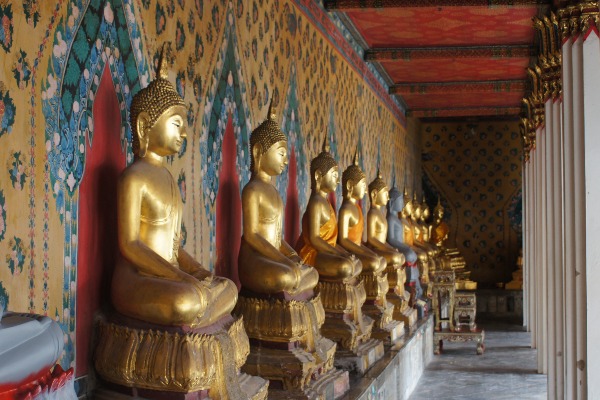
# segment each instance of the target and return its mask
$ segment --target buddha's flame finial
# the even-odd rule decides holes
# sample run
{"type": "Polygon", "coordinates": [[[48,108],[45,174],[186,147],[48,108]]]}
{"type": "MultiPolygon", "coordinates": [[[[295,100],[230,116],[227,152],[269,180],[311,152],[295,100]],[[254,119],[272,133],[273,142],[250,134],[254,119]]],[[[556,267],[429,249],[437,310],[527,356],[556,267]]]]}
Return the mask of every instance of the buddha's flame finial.
{"type": "Polygon", "coordinates": [[[276,114],[276,110],[273,105],[273,99],[272,97],[269,105],[267,119],[271,120],[272,121],[276,121],[277,116],[276,114]]]}
{"type": "Polygon", "coordinates": [[[167,49],[167,43],[165,42],[162,47],[157,70],[157,78],[168,79],[168,73],[166,57],[167,49]]]}
{"type": "Polygon", "coordinates": [[[356,166],[360,165],[359,164],[359,157],[358,146],[355,152],[353,164],[356,166]]]}
{"type": "Polygon", "coordinates": [[[380,168],[378,166],[377,174],[377,178],[382,179],[382,176],[380,172],[380,168]]]}
{"type": "Polygon", "coordinates": [[[330,152],[330,146],[328,134],[328,132],[326,129],[325,135],[322,146],[322,152],[330,152]]]}

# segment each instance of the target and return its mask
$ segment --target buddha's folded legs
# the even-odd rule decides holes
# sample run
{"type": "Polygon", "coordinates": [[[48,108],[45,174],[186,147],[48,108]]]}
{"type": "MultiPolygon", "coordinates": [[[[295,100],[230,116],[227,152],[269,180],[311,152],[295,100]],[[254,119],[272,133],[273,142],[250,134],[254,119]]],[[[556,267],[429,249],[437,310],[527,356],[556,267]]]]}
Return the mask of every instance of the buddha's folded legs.
{"type": "Polygon", "coordinates": [[[240,281],[243,287],[256,293],[271,294],[283,293],[284,292],[292,294],[301,292],[312,289],[317,285],[319,277],[318,272],[313,268],[304,268],[295,270],[284,264],[275,261],[264,256],[254,249],[246,242],[242,240],[239,257],[239,275],[240,281]]]}
{"type": "Polygon", "coordinates": [[[357,276],[361,271],[362,267],[360,262],[356,259],[320,252],[317,254],[314,267],[318,271],[320,279],[330,281],[343,281],[345,282],[357,276]]]}

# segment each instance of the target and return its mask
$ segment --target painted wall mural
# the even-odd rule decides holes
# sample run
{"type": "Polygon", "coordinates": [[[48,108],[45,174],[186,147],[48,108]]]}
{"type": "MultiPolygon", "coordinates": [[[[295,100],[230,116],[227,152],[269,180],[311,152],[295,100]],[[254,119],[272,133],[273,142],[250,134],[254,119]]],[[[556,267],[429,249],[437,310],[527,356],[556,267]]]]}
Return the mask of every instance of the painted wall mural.
{"type": "MultiPolygon", "coordinates": [[[[291,165],[277,181],[277,188],[286,202],[285,236],[292,242],[299,233],[299,222],[310,194],[309,167],[327,131],[342,169],[348,165],[358,145],[369,180],[380,166],[384,178],[412,176],[420,169],[419,135],[407,133],[403,111],[391,100],[377,78],[343,38],[320,4],[311,0],[90,0],[22,1],[0,0],[0,56],[4,61],[0,70],[0,301],[11,309],[50,315],[60,323],[65,333],[65,349],[61,362],[64,367],[75,366],[78,377],[87,373],[94,313],[107,307],[107,292],[115,256],[116,215],[113,203],[117,175],[133,159],[128,109],[134,95],[152,79],[162,43],[169,42],[167,55],[171,66],[170,78],[188,106],[188,137],[179,154],[169,158],[168,167],[175,178],[184,201],[183,241],[186,249],[210,269],[236,280],[237,257],[235,251],[241,231],[240,192],[249,177],[249,134],[265,117],[269,101],[276,106],[280,123],[289,138],[291,165]]],[[[341,190],[335,201],[341,204],[341,190]]]]}
{"type": "Polygon", "coordinates": [[[424,123],[421,128],[423,148],[423,187],[430,207],[436,206],[438,194],[446,211],[445,218],[450,225],[449,246],[458,248],[463,254],[472,273],[472,279],[484,285],[510,281],[512,271],[516,270],[516,262],[521,244],[522,227],[521,222],[521,170],[522,147],[517,121],[491,121],[474,123],[424,123]]]}

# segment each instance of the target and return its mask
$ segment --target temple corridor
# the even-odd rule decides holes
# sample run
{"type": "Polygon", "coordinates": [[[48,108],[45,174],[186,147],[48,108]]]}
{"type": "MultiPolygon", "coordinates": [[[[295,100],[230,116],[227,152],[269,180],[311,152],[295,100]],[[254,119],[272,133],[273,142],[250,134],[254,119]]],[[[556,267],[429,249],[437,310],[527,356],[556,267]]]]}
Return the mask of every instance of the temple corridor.
{"type": "Polygon", "coordinates": [[[536,350],[531,348],[531,334],[518,324],[481,321],[478,326],[484,328],[486,333],[485,343],[486,347],[484,355],[476,357],[473,343],[454,343],[444,344],[444,354],[434,357],[419,380],[417,388],[413,393],[409,400],[455,399],[466,400],[497,399],[547,399],[547,376],[536,372],[536,350]]]}

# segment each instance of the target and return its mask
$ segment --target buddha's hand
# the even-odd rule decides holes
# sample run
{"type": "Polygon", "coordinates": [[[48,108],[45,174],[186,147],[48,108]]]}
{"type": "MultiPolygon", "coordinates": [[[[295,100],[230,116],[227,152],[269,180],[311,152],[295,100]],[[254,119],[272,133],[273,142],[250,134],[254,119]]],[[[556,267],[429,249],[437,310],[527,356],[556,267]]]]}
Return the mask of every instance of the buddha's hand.
{"type": "Polygon", "coordinates": [[[307,271],[313,267],[306,265],[300,260],[300,261],[294,263],[292,270],[294,271],[296,278],[296,282],[293,288],[293,290],[299,289],[298,288],[302,282],[304,276],[310,271],[307,271]]]}
{"type": "Polygon", "coordinates": [[[201,267],[200,267],[191,275],[193,276],[199,280],[208,283],[212,282],[214,276],[211,272],[201,267]]]}
{"type": "Polygon", "coordinates": [[[302,264],[302,260],[299,255],[295,252],[294,252],[290,255],[289,256],[290,260],[297,264],[302,264]]]}

